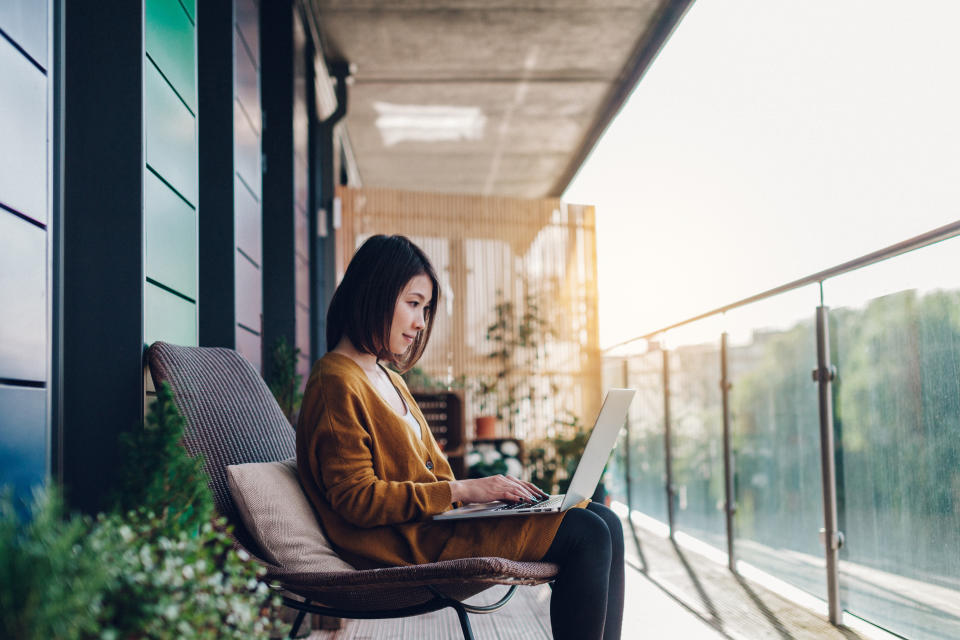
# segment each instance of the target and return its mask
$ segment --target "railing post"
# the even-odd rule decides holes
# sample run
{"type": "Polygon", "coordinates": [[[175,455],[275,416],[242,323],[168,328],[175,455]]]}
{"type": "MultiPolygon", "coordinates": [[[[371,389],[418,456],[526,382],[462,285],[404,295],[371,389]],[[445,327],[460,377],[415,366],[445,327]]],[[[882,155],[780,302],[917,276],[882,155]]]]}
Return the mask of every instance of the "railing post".
{"type": "MultiPolygon", "coordinates": [[[[628,510],[628,522],[632,509],[632,491],[631,487],[632,483],[631,464],[631,437],[630,439],[631,423],[630,416],[628,411],[626,419],[625,430],[625,450],[624,455],[626,486],[626,498],[628,510]]],[[[623,375],[623,388],[629,388],[629,357],[624,355],[622,377],[623,375]]]]}
{"type": "Polygon", "coordinates": [[[817,368],[813,372],[813,380],[818,384],[820,441],[824,519],[824,527],[820,532],[821,541],[825,548],[827,579],[827,592],[830,622],[835,625],[841,624],[841,612],[839,600],[838,551],[843,543],[843,535],[837,527],[836,484],[832,400],[832,384],[837,370],[830,364],[828,325],[828,307],[818,306],[816,318],[817,346],[817,368]]]}
{"type": "Polygon", "coordinates": [[[664,440],[666,483],[667,511],[670,539],[674,536],[675,519],[674,508],[674,492],[672,470],[670,397],[669,360],[669,351],[661,346],[662,353],[664,408],[664,440]]]}
{"type": "Polygon", "coordinates": [[[733,519],[735,512],[735,501],[733,481],[733,468],[730,425],[729,392],[732,386],[729,380],[728,369],[728,332],[723,332],[721,336],[721,379],[720,383],[722,403],[723,445],[723,456],[725,485],[725,515],[728,561],[728,566],[731,571],[736,571],[736,562],[734,546],[734,532],[733,519]]]}

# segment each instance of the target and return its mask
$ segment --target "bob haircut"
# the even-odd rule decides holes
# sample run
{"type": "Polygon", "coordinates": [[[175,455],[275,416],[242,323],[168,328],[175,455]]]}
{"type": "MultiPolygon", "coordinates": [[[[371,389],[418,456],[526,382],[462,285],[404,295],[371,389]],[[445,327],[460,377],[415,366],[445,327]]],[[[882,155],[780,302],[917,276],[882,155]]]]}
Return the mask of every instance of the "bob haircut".
{"type": "Polygon", "coordinates": [[[379,359],[390,362],[402,372],[409,370],[420,359],[430,336],[441,291],[435,270],[424,252],[406,237],[399,235],[374,235],[365,241],[351,259],[342,281],[334,292],[327,312],[326,329],[327,351],[333,350],[345,334],[359,351],[373,354],[379,359]],[[432,299],[425,315],[425,327],[402,355],[389,352],[390,334],[397,301],[403,290],[411,279],[420,274],[428,276],[432,284],[432,299]]]}

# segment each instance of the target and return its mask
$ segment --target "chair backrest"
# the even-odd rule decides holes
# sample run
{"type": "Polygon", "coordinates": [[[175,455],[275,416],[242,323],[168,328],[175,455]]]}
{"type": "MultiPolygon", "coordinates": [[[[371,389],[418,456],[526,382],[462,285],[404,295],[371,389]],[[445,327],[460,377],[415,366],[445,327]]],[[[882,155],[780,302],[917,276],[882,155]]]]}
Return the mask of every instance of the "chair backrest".
{"type": "Polygon", "coordinates": [[[225,467],[232,464],[281,461],[295,456],[295,432],[256,369],[234,350],[223,348],[185,347],[156,341],[145,353],[155,385],[167,382],[171,388],[175,403],[186,421],[183,446],[192,455],[203,454],[217,511],[232,524],[238,541],[253,552],[258,548],[244,528],[228,487],[225,467]]]}

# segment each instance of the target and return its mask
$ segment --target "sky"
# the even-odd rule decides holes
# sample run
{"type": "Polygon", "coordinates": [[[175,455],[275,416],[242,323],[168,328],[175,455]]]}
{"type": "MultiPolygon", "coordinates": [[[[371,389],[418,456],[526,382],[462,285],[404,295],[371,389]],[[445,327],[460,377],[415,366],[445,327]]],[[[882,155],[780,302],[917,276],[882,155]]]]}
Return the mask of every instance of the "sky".
{"type": "MultiPolygon", "coordinates": [[[[815,272],[960,219],[960,37],[960,3],[953,0],[917,0],[913,2],[834,0],[696,0],[563,196],[566,202],[596,205],[601,346],[607,346],[815,272]]],[[[941,249],[936,258],[912,257],[823,288],[826,305],[850,304],[856,292],[879,293],[942,273],[951,258],[941,249]]]]}

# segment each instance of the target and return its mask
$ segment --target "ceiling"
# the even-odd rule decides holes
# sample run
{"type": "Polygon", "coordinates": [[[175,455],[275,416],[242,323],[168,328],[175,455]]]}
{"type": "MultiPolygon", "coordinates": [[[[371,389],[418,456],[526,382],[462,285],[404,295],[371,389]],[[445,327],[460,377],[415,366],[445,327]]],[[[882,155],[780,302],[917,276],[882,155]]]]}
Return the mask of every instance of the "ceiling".
{"type": "Polygon", "coordinates": [[[345,61],[355,66],[345,123],[362,185],[424,191],[527,197],[559,197],[693,0],[528,0],[514,3],[503,0],[312,0],[327,61],[345,61]]]}

